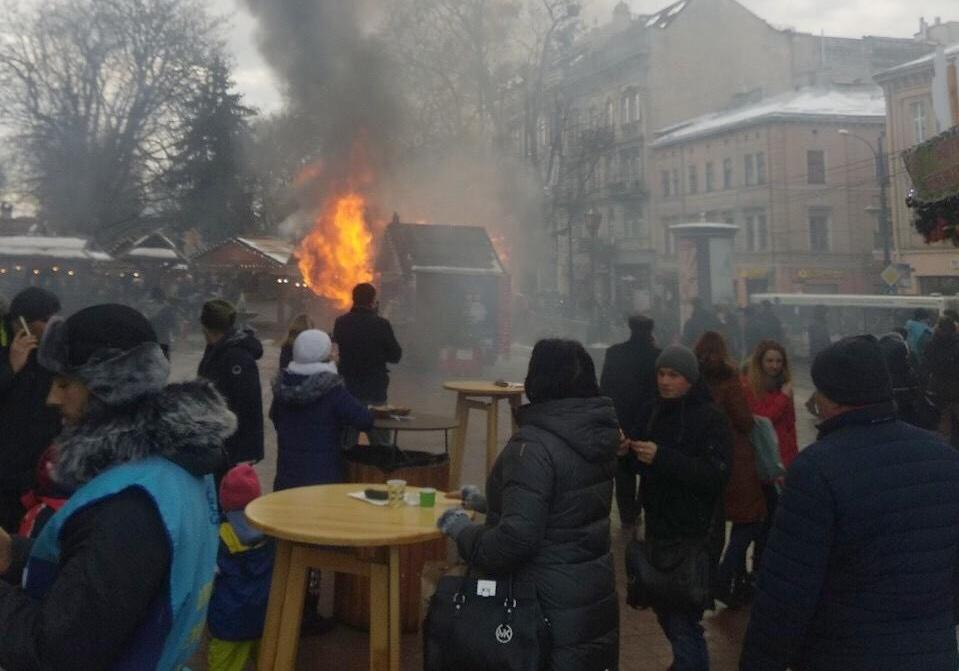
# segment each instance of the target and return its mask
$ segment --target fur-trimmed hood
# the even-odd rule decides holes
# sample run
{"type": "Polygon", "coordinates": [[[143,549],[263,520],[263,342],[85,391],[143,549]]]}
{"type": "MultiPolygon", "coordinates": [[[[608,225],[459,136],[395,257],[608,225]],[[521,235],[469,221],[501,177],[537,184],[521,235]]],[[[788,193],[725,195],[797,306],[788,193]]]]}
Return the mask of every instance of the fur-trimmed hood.
{"type": "Polygon", "coordinates": [[[87,414],[80,425],[66,427],[55,441],[58,457],[53,476],[57,483],[70,491],[78,488],[112,466],[153,456],[166,457],[197,476],[213,473],[225,465],[224,441],[236,431],[236,418],[212,384],[202,380],[170,385],[158,393],[145,396],[134,404],[112,407],[92,397],[87,414]]]}
{"type": "Polygon", "coordinates": [[[307,376],[300,375],[286,371],[281,371],[274,380],[273,387],[274,399],[280,403],[301,406],[309,405],[318,401],[331,391],[340,386],[344,386],[343,378],[339,375],[326,371],[307,376]]]}

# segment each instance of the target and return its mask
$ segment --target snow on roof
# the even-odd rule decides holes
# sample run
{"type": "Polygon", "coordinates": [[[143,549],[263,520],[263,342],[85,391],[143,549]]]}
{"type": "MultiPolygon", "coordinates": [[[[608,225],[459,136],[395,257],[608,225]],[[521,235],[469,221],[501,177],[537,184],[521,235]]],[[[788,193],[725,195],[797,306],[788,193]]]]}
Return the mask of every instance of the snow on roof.
{"type": "Polygon", "coordinates": [[[680,0],[660,11],[645,18],[644,26],[647,28],[665,28],[685,9],[690,0],[680,0]]]}
{"type": "Polygon", "coordinates": [[[236,237],[237,241],[269,257],[278,263],[285,265],[289,262],[295,248],[293,244],[285,240],[277,238],[262,238],[236,237]]]}
{"type": "MultiPolygon", "coordinates": [[[[934,50],[932,53],[915,60],[899,65],[876,74],[874,78],[877,82],[881,82],[916,69],[920,69],[927,65],[932,67],[937,54],[934,50]]],[[[948,59],[959,58],[959,44],[955,44],[944,48],[945,54],[948,59]]]]}
{"type": "Polygon", "coordinates": [[[136,248],[132,250],[124,256],[130,257],[134,257],[165,260],[179,260],[180,258],[174,249],[154,248],[145,248],[136,248]]]}
{"type": "Polygon", "coordinates": [[[62,259],[74,259],[98,261],[108,261],[112,260],[108,254],[88,248],[89,241],[83,238],[34,236],[6,236],[0,238],[0,256],[33,257],[46,257],[62,259]]]}
{"type": "Polygon", "coordinates": [[[885,100],[881,88],[846,90],[806,89],[773,97],[752,105],[700,117],[658,131],[659,138],[651,145],[657,148],[769,120],[831,118],[842,117],[871,120],[884,120],[886,115],[885,100]]]}

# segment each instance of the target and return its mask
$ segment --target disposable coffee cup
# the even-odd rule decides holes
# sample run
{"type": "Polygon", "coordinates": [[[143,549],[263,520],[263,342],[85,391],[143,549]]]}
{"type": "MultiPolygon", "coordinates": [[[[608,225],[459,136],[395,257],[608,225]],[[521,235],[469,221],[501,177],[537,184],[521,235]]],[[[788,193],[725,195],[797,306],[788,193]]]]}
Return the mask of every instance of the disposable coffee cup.
{"type": "Polygon", "coordinates": [[[422,488],[420,491],[420,498],[419,503],[421,507],[434,507],[436,502],[436,489],[432,488],[422,488]]]}
{"type": "Polygon", "coordinates": [[[407,492],[404,497],[404,501],[407,506],[420,506],[420,497],[418,493],[414,492],[407,492]]]}
{"type": "Polygon", "coordinates": [[[393,479],[386,482],[388,490],[390,504],[396,504],[401,502],[404,500],[406,485],[407,484],[405,480],[397,479],[393,479]]]}

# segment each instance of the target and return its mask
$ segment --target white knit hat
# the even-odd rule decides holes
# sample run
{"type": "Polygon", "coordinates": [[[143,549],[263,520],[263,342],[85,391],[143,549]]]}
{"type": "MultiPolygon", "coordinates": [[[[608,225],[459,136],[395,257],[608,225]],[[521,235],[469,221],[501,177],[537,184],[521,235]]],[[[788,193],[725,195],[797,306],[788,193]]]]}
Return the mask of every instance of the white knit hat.
{"type": "Polygon", "coordinates": [[[293,351],[293,360],[288,366],[287,370],[292,373],[300,375],[312,375],[323,372],[337,373],[336,364],[331,360],[332,348],[332,342],[328,334],[321,330],[311,329],[303,332],[294,340],[293,351]]]}

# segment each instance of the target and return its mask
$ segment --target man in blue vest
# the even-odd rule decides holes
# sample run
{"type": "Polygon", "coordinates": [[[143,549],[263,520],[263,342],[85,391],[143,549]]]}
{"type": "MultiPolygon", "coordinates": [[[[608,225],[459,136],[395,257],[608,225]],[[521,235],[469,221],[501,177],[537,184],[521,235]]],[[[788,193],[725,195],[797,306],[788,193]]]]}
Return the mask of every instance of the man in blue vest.
{"type": "Polygon", "coordinates": [[[50,324],[39,353],[40,364],[56,373],[48,402],[62,414],[65,429],[55,441],[58,456],[51,476],[72,495],[32,543],[0,533],[0,570],[23,587],[0,583],[0,667],[9,671],[44,669],[176,670],[184,666],[202,634],[217,553],[217,509],[211,474],[224,466],[223,441],[235,430],[236,420],[210,382],[168,385],[169,365],[146,318],[130,307],[104,304],[80,311],[68,319],[50,324]]]}

